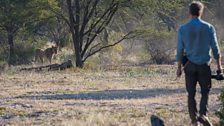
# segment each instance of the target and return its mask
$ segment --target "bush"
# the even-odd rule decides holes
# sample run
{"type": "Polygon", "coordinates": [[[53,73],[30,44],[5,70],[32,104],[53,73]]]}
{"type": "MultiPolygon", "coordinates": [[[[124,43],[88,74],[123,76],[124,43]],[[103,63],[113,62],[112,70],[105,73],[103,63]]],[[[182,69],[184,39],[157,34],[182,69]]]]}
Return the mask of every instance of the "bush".
{"type": "Polygon", "coordinates": [[[0,60],[0,74],[4,72],[6,69],[8,65],[7,62],[3,61],[0,60]]]}
{"type": "Polygon", "coordinates": [[[0,62],[6,62],[8,58],[8,54],[7,56],[8,52],[8,48],[7,43],[3,42],[5,43],[0,43],[0,62]]]}
{"type": "Polygon", "coordinates": [[[174,33],[170,32],[158,32],[154,31],[149,37],[146,44],[146,48],[150,54],[151,58],[151,61],[157,64],[159,64],[170,63],[172,60],[172,56],[174,52],[175,46],[175,42],[174,35],[175,37],[174,33]]]}
{"type": "Polygon", "coordinates": [[[220,109],[216,114],[219,118],[220,119],[219,122],[220,126],[224,126],[224,90],[223,90],[219,98],[219,99],[221,102],[221,108],[220,109]]]}
{"type": "Polygon", "coordinates": [[[23,64],[27,64],[31,63],[33,58],[35,49],[33,45],[28,42],[27,43],[21,44],[17,44],[15,47],[15,54],[14,61],[15,59],[14,63],[17,65],[23,64]]]}

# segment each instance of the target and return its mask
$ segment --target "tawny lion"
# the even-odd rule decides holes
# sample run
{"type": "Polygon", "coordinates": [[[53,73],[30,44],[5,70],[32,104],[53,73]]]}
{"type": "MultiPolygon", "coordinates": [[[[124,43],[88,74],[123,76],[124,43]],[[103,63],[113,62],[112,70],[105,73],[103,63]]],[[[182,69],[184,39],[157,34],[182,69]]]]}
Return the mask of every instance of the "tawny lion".
{"type": "Polygon", "coordinates": [[[39,57],[40,60],[42,64],[44,62],[44,58],[48,59],[48,60],[50,63],[51,65],[51,61],[52,59],[54,54],[57,54],[57,47],[55,46],[50,47],[52,48],[48,48],[44,50],[40,49],[36,49],[35,52],[35,61],[36,63],[39,57]]]}

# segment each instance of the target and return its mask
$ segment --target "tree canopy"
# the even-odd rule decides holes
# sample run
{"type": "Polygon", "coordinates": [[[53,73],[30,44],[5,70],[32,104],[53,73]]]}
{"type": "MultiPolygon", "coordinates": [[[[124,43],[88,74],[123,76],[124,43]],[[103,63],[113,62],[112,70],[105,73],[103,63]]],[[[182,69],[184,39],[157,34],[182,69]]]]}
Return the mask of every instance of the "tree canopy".
{"type": "MultiPolygon", "coordinates": [[[[2,0],[0,3],[0,44],[5,46],[1,47],[7,55],[7,60],[9,64],[16,64],[16,60],[17,54],[15,44],[26,39],[33,43],[40,40],[45,41],[54,41],[58,47],[63,48],[66,44],[70,42],[73,48],[77,67],[83,67],[85,61],[97,53],[110,47],[115,46],[128,39],[138,36],[137,39],[142,38],[146,39],[143,41],[148,41],[149,36],[153,38],[155,37],[155,33],[163,36],[165,32],[172,35],[175,33],[180,24],[188,19],[187,14],[188,13],[187,9],[190,0],[105,0],[38,0],[2,0]],[[115,37],[112,40],[111,37],[115,37]]],[[[221,0],[216,1],[212,0],[203,0],[202,2],[206,4],[206,9],[212,14],[217,17],[218,20],[222,21],[224,16],[222,16],[222,4],[221,0]]]]}
{"type": "Polygon", "coordinates": [[[9,53],[8,64],[12,64],[16,62],[12,59],[15,59],[14,46],[14,39],[18,33],[19,31],[26,30],[26,28],[28,28],[37,24],[41,21],[46,19],[50,17],[50,14],[48,10],[47,12],[48,6],[52,6],[56,5],[54,0],[2,0],[4,1],[0,1],[0,7],[1,5],[0,12],[0,21],[1,19],[0,26],[1,30],[0,28],[2,34],[5,34],[7,43],[8,43],[9,47],[9,53]]]}

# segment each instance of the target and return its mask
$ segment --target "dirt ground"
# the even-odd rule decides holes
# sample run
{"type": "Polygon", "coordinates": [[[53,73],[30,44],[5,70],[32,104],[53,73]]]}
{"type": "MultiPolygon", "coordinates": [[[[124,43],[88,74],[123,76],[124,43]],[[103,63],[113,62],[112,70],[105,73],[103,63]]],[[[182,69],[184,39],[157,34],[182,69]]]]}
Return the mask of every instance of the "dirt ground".
{"type": "MultiPolygon", "coordinates": [[[[15,68],[7,71],[0,75],[0,126],[8,125],[11,126],[89,126],[150,126],[150,116],[155,115],[164,120],[166,126],[190,126],[190,121],[187,110],[187,96],[185,88],[183,75],[180,80],[175,80],[175,67],[171,65],[156,66],[155,64],[142,67],[134,66],[126,67],[90,70],[84,70],[72,69],[64,71],[54,71],[48,72],[47,70],[39,71],[19,71],[15,68]]],[[[220,108],[219,96],[223,87],[223,82],[218,82],[213,79],[213,87],[210,94],[209,105],[209,117],[214,124],[218,124],[218,119],[215,114],[220,108]]],[[[198,86],[197,91],[197,100],[200,101],[200,89],[198,86]]]]}

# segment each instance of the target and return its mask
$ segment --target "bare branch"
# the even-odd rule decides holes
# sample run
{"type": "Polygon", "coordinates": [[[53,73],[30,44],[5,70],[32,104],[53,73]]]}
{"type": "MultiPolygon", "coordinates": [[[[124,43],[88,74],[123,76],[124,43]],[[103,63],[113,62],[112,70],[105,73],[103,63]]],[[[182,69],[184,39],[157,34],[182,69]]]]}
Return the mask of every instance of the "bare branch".
{"type": "Polygon", "coordinates": [[[52,8],[49,8],[50,10],[51,11],[56,15],[65,21],[68,26],[71,27],[71,26],[68,19],[62,14],[63,13],[58,12],[52,8]]]}
{"type": "Polygon", "coordinates": [[[91,48],[90,48],[89,52],[92,52],[93,49],[96,48],[102,44],[100,43],[99,43],[95,45],[91,48]]]}
{"type": "MultiPolygon", "coordinates": [[[[87,50],[92,43],[94,39],[98,36],[98,34],[102,32],[103,29],[104,31],[106,25],[107,26],[110,22],[115,13],[118,8],[118,3],[115,3],[110,10],[106,13],[105,14],[104,16],[105,16],[105,19],[107,19],[107,20],[103,20],[103,21],[93,35],[92,38],[90,38],[91,32],[88,33],[88,36],[86,44],[84,47],[83,51],[82,51],[81,55],[84,56],[87,50]]],[[[101,20],[103,19],[100,19],[97,21],[101,20]]],[[[101,17],[103,18],[104,18],[104,17],[101,17]]],[[[98,23],[100,23],[99,21],[98,23]]]]}
{"type": "MultiPolygon", "coordinates": [[[[126,39],[130,39],[135,37],[137,36],[129,36],[134,33],[132,32],[134,31],[132,31],[128,33],[124,36],[118,41],[112,44],[110,44],[106,46],[104,46],[92,52],[89,52],[89,53],[83,60],[84,63],[86,60],[87,59],[91,56],[99,52],[104,49],[115,46],[116,45],[120,43],[124,40],[126,39]]],[[[97,45],[93,46],[90,50],[94,50],[92,49],[96,47],[99,45],[97,45]]]]}
{"type": "Polygon", "coordinates": [[[90,11],[89,13],[89,7],[91,0],[86,3],[87,5],[85,8],[84,16],[83,19],[83,23],[81,28],[80,33],[83,33],[87,24],[92,16],[95,9],[99,1],[100,0],[95,0],[94,4],[93,5],[91,10],[90,11]]]}
{"type": "Polygon", "coordinates": [[[89,33],[87,32],[90,32],[99,24],[110,11],[114,9],[113,8],[117,6],[118,4],[119,3],[114,3],[114,1],[112,1],[111,5],[110,3],[111,6],[107,8],[107,9],[103,14],[95,23],[90,26],[89,31],[88,29],[85,33],[84,31],[84,35],[87,34],[89,33]]]}
{"type": "Polygon", "coordinates": [[[81,39],[80,43],[81,41],[80,46],[80,50],[82,53],[83,41],[84,31],[86,27],[86,26],[91,18],[92,14],[93,14],[96,7],[99,1],[100,0],[95,0],[94,5],[93,3],[92,8],[89,12],[89,6],[91,2],[91,0],[87,1],[85,8],[84,6],[85,9],[83,17],[83,22],[81,26],[80,33],[80,39],[81,39]]]}

